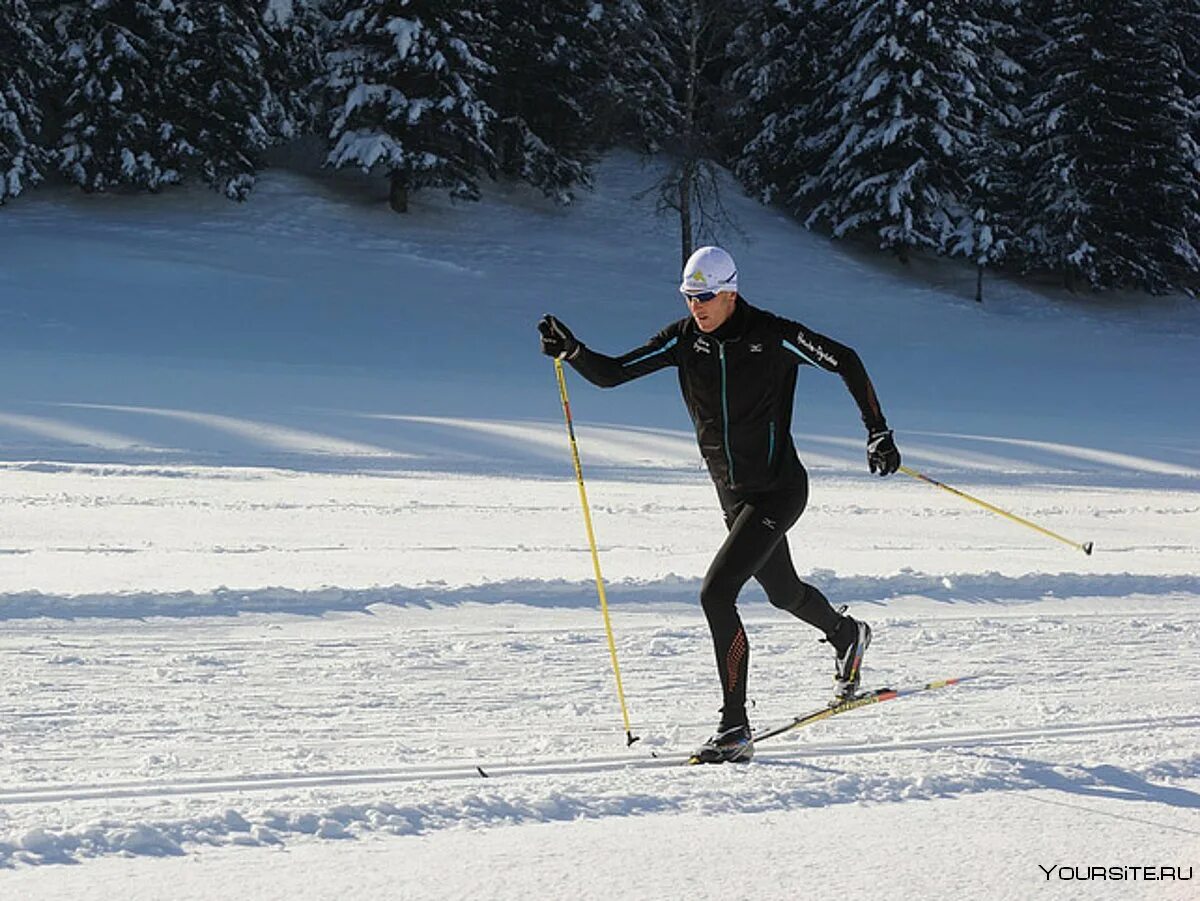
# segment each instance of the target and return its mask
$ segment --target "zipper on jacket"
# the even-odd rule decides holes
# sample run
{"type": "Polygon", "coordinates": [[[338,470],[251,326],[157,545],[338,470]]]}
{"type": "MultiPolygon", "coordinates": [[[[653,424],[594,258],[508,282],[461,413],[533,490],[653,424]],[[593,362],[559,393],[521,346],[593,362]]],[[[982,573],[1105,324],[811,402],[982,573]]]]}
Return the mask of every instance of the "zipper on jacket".
{"type": "Polygon", "coordinates": [[[773,462],[775,446],[775,424],[773,420],[769,426],[769,442],[767,464],[769,468],[773,462]]]}
{"type": "Polygon", "coordinates": [[[730,484],[734,484],[734,466],[730,443],[727,385],[726,359],[724,342],[718,342],[721,373],[721,390],[723,421],[724,443],[729,473],[728,478],[730,484]]]}

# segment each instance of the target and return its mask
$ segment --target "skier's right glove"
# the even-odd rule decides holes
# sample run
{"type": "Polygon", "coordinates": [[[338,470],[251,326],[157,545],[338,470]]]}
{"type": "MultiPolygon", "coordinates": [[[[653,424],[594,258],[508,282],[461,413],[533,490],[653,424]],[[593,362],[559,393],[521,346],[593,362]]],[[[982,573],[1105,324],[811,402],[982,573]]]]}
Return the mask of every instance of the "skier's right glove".
{"type": "Polygon", "coordinates": [[[559,359],[571,359],[577,354],[580,347],[580,343],[566,326],[551,314],[545,314],[539,322],[537,327],[541,337],[541,350],[543,354],[559,359]]]}
{"type": "Polygon", "coordinates": [[[893,439],[893,434],[891,430],[884,429],[870,432],[867,444],[867,456],[869,468],[872,473],[877,473],[881,476],[887,476],[897,471],[901,463],[901,457],[893,439]]]}

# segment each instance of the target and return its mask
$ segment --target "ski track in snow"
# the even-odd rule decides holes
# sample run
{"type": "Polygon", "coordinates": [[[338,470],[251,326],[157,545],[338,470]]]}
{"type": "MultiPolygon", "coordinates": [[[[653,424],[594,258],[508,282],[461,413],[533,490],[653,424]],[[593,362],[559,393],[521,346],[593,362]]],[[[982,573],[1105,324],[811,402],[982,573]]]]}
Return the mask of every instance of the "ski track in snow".
{"type": "MultiPolygon", "coordinates": [[[[984,793],[1051,789],[1075,800],[1111,798],[1152,802],[1166,809],[1200,809],[1200,795],[1188,785],[1200,777],[1200,716],[1180,686],[1200,679],[1200,614],[1190,599],[1128,598],[1105,613],[1081,602],[1042,601],[1036,610],[999,608],[986,616],[897,608],[877,616],[870,681],[897,685],[969,669],[976,678],[959,686],[846,715],[762,745],[758,761],[747,769],[678,767],[681,752],[711,724],[710,647],[697,615],[617,607],[620,650],[640,743],[624,752],[595,611],[500,608],[394,609],[324,620],[204,620],[184,630],[167,621],[66,626],[52,637],[8,636],[3,645],[14,688],[0,715],[5,731],[0,861],[12,864],[66,862],[106,854],[178,855],[194,844],[277,845],[301,836],[338,839],[378,832],[409,836],[447,829],[677,812],[747,813],[863,802],[892,803],[984,793]],[[1169,654],[1182,663],[1172,671],[1154,667],[1169,654]],[[1107,666],[1095,665],[1098,643],[1109,653],[1107,666]],[[1135,698],[1124,689],[1132,679],[1141,689],[1135,698]],[[432,747],[437,761],[420,762],[432,747]]],[[[813,704],[828,681],[828,662],[809,637],[759,605],[748,612],[756,718],[765,725],[813,704]]]]}
{"type": "MultiPolygon", "coordinates": [[[[1003,487],[1005,506],[1098,544],[1087,559],[913,480],[874,481],[837,470],[815,470],[812,506],[790,537],[796,559],[818,585],[875,625],[868,681],[900,686],[953,676],[974,677],[953,688],[852,713],[770,741],[750,768],[690,769],[677,764],[711,727],[717,706],[708,633],[694,599],[717,536],[711,486],[695,472],[631,482],[607,466],[673,447],[674,436],[607,426],[590,492],[624,677],[639,743],[625,750],[572,481],[409,470],[330,472],[239,466],[12,462],[0,487],[0,649],[8,692],[0,708],[0,866],[61,863],[114,854],[171,856],[212,845],[281,846],[303,838],[334,839],[657,814],[752,813],[1007,793],[1053,792],[1068,799],[1138,800],[1168,811],[1200,810],[1200,714],[1182,687],[1200,682],[1200,582],[1196,579],[1200,502],[1189,477],[1150,466],[1146,485],[1115,487],[1041,469],[1035,447],[1003,487]]],[[[752,645],[751,693],[755,723],[767,726],[821,703],[829,682],[828,651],[749,588],[743,606],[752,645]]],[[[468,431],[545,443],[529,424],[482,422],[468,431]]],[[[926,452],[948,463],[955,456],[930,435],[926,452]]]]}
{"type": "MultiPolygon", "coordinates": [[[[0,867],[66,863],[113,855],[180,856],[210,846],[286,847],[296,842],[672,814],[751,814],[962,797],[1061,797],[1067,805],[1126,800],[1162,812],[1146,821],[1169,832],[1200,831],[1200,713],[1182,687],[1200,682],[1200,496],[1186,471],[1081,452],[1074,459],[1114,466],[1106,472],[1045,466],[1044,447],[1014,442],[1015,456],[996,458],[959,451],[960,436],[922,438],[917,455],[973,473],[962,487],[1098,547],[1088,558],[914,480],[875,481],[851,472],[849,441],[820,437],[832,463],[813,467],[813,502],[790,538],[801,571],[877,628],[868,663],[870,684],[904,686],[957,675],[975,677],[960,686],[849,714],[763,744],[750,768],[682,768],[683,755],[711,729],[717,705],[709,636],[694,597],[720,534],[712,489],[703,475],[674,459],[675,434],[605,426],[587,438],[598,455],[588,486],[638,744],[625,750],[573,483],[564,473],[496,476],[461,457],[462,471],[186,465],[133,456],[108,463],[11,461],[0,484],[0,650],[8,692],[0,708],[0,867]]],[[[764,727],[820,704],[829,683],[828,650],[768,605],[752,585],[742,603],[751,641],[752,717],[764,727]]],[[[420,419],[420,424],[552,450],[548,425],[420,419]]],[[[307,432],[286,430],[276,451],[295,450],[307,432]]],[[[239,422],[231,433],[278,434],[239,422]]],[[[315,453],[338,446],[314,436],[315,453]]]]}
{"type": "MultiPolygon", "coordinates": [[[[953,689],[853,713],[763,745],[753,767],[711,771],[672,766],[711,726],[716,708],[708,633],[693,599],[711,547],[711,489],[702,484],[597,482],[592,493],[611,592],[624,680],[641,742],[623,753],[604,641],[584,563],[571,482],[409,474],[306,474],[282,470],[13,466],[0,499],[25,544],[0,557],[0,615],[8,621],[0,646],[9,692],[0,714],[0,863],[62,863],[111,854],[170,855],[212,844],[280,845],[303,836],[333,838],[663,813],[744,813],[1046,789],[1073,797],[1141,800],[1179,811],[1197,807],[1199,715],[1182,687],[1200,680],[1200,591],[1194,576],[1196,498],[1176,492],[1020,485],[1010,489],[1032,515],[1088,523],[1103,554],[1074,560],[1007,524],[972,523],[986,550],[954,546],[959,516],[921,484],[828,477],[792,545],[840,567],[812,571],[812,578],[876,626],[868,679],[878,686],[969,674],[976,678],[953,689]],[[75,594],[16,589],[22,578],[55,570],[30,558],[73,559],[69,577],[89,586],[125,578],[156,589],[75,594]],[[917,564],[986,562],[1003,570],[889,571],[876,521],[901,534],[910,520],[923,539],[903,554],[917,564]],[[201,580],[248,556],[275,588],[206,588],[201,580]],[[341,588],[331,584],[378,581],[398,564],[417,577],[413,586],[341,588]],[[853,543],[864,538],[876,571],[854,573],[853,543]],[[296,561],[309,561],[325,587],[282,587],[308,578],[296,561]],[[180,547],[173,542],[220,534],[225,546],[180,547]],[[96,541],[100,521],[111,521],[124,543],[96,541]],[[827,525],[836,534],[812,549],[803,540],[827,525]],[[140,554],[158,575],[122,572],[140,554]],[[92,537],[75,545],[64,530],[64,521],[92,537]],[[1153,518],[1155,539],[1127,542],[1153,518]],[[465,556],[490,578],[473,581],[465,556]],[[663,560],[682,570],[651,576],[663,560]]],[[[753,716],[765,726],[818,704],[829,679],[826,649],[751,593],[744,607],[751,639],[753,716]]]]}

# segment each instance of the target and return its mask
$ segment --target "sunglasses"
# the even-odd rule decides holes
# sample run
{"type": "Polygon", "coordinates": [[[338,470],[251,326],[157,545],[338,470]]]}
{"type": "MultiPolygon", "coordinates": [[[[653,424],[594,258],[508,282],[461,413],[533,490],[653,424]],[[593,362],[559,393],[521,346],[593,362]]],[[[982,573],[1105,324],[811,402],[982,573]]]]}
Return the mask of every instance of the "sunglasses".
{"type": "Polygon", "coordinates": [[[707,292],[693,293],[682,292],[685,302],[695,301],[699,303],[706,303],[712,300],[716,297],[718,292],[708,291],[707,292]]]}

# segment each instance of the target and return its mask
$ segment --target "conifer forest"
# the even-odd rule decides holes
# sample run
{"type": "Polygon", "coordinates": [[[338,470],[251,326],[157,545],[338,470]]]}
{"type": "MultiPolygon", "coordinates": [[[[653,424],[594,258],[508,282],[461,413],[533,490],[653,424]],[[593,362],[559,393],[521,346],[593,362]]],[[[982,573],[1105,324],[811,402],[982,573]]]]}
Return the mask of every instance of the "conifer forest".
{"type": "Polygon", "coordinates": [[[1157,294],[1200,291],[1200,0],[362,0],[0,0],[0,206],[52,182],[87,191],[160,191],[196,179],[236,202],[250,201],[268,149],[304,138],[320,144],[324,166],[377,174],[398,214],[418,192],[442,192],[470,202],[492,178],[524,182],[564,206],[589,187],[595,160],[612,147],[632,148],[667,162],[660,202],[680,215],[687,236],[719,213],[718,172],[731,171],[746,191],[825,235],[866,242],[901,259],[918,252],[960,258],[980,268],[1052,276],[1073,290],[1120,288],[1157,294]]]}

